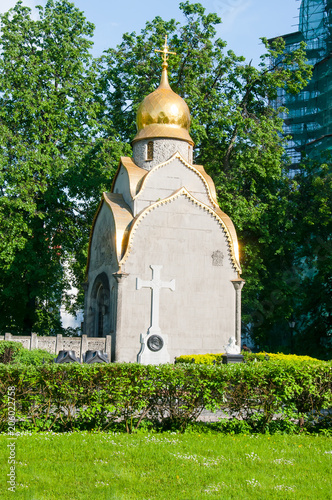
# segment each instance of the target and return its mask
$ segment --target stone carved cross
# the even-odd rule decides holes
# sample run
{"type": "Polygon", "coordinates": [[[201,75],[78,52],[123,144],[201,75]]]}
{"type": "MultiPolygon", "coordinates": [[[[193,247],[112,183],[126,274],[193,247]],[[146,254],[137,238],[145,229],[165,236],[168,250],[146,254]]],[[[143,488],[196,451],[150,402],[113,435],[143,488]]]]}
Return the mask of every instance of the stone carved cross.
{"type": "Polygon", "coordinates": [[[175,290],[175,281],[174,279],[169,282],[165,282],[161,281],[160,276],[160,272],[163,266],[159,265],[149,265],[152,270],[152,281],[144,281],[137,277],[136,285],[136,289],[139,290],[144,287],[145,288],[151,288],[152,291],[151,296],[151,325],[148,330],[148,334],[157,334],[161,332],[159,325],[159,315],[160,293],[161,288],[167,288],[173,291],[175,290]]]}

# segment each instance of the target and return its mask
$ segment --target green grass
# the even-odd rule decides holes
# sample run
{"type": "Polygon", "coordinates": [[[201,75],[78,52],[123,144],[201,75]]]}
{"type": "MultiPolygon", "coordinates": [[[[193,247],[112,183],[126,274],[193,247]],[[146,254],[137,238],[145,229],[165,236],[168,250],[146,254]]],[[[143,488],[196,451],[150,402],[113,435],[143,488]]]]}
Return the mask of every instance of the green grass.
{"type": "Polygon", "coordinates": [[[9,471],[7,445],[9,441],[6,435],[0,435],[0,479],[1,499],[15,498],[37,500],[70,500],[83,499],[202,500],[206,498],[227,499],[294,499],[298,500],[315,499],[331,499],[332,442],[331,438],[315,435],[261,435],[183,434],[168,433],[160,434],[116,434],[82,432],[62,434],[43,433],[18,436],[16,440],[16,460],[17,488],[15,494],[7,490],[6,475],[9,471]]]}

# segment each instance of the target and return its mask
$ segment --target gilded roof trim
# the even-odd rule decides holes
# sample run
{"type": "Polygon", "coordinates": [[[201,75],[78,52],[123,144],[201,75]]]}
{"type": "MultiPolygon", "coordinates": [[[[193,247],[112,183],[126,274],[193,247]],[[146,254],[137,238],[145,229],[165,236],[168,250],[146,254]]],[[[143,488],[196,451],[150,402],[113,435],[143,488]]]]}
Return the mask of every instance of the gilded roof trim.
{"type": "Polygon", "coordinates": [[[93,219],[92,225],[90,231],[89,239],[88,252],[86,268],[86,273],[85,271],[86,278],[88,275],[90,262],[91,254],[91,246],[94,229],[96,221],[101,209],[104,202],[104,200],[102,199],[99,204],[96,212],[93,219]]]}
{"type": "Polygon", "coordinates": [[[113,216],[115,227],[115,238],[116,244],[117,258],[118,262],[120,261],[127,245],[127,241],[126,238],[127,234],[126,229],[133,219],[133,215],[130,208],[124,200],[122,194],[109,193],[103,192],[103,198],[107,205],[110,209],[113,216]]]}
{"type": "Polygon", "coordinates": [[[103,192],[102,199],[99,205],[93,220],[92,227],[90,233],[88,255],[86,273],[87,275],[91,257],[91,245],[96,221],[104,203],[109,208],[113,218],[115,230],[115,241],[117,262],[119,263],[127,246],[127,240],[128,234],[127,227],[133,219],[133,215],[129,207],[124,200],[122,194],[109,193],[103,192]]]}
{"type": "Polygon", "coordinates": [[[237,257],[238,253],[238,246],[236,234],[235,235],[236,239],[233,238],[226,223],[225,217],[221,217],[222,212],[219,208],[220,214],[213,209],[195,198],[183,187],[182,187],[169,197],[159,201],[147,207],[134,218],[128,230],[127,241],[127,247],[119,264],[120,268],[125,262],[131,252],[132,246],[132,241],[138,226],[143,219],[152,211],[160,206],[171,202],[180,196],[184,195],[185,196],[198,206],[210,213],[218,222],[224,231],[229,245],[231,259],[236,272],[241,273],[241,268],[237,257]]]}
{"type": "Polygon", "coordinates": [[[132,145],[138,141],[143,139],[162,138],[173,138],[183,140],[194,146],[194,143],[188,131],[178,126],[174,126],[161,124],[152,124],[146,126],[139,131],[136,135],[132,141],[132,145]]]}
{"type": "Polygon", "coordinates": [[[114,177],[111,188],[111,192],[114,192],[114,189],[117,178],[121,170],[122,166],[127,172],[129,180],[129,187],[132,198],[134,198],[138,190],[138,187],[141,180],[147,173],[146,170],[136,165],[131,158],[127,157],[121,157],[118,168],[114,177]]]}

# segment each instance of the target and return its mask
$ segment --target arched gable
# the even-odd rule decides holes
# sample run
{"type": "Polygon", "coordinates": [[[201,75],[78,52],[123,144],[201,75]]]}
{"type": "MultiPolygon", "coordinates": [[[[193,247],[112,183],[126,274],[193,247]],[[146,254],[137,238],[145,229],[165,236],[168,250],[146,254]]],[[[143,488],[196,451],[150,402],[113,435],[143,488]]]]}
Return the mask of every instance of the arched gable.
{"type": "MultiPolygon", "coordinates": [[[[167,161],[155,166],[144,176],[140,180],[137,185],[137,193],[134,197],[134,201],[143,197],[147,189],[152,186],[160,190],[164,189],[169,192],[174,192],[184,186],[194,197],[198,198],[204,196],[205,200],[202,201],[213,206],[218,206],[215,188],[213,181],[206,173],[203,167],[190,164],[177,152],[167,161]],[[167,178],[167,170],[172,170],[169,177],[167,178]],[[162,177],[164,173],[165,178],[162,177]]],[[[157,196],[155,200],[161,198],[161,196],[157,196]]]]}
{"type": "Polygon", "coordinates": [[[149,213],[166,204],[171,203],[181,196],[185,197],[211,215],[218,223],[224,232],[228,243],[231,260],[235,270],[239,273],[241,273],[241,268],[238,259],[238,243],[236,235],[232,234],[225,220],[212,208],[193,197],[185,188],[181,188],[167,199],[160,200],[144,209],[141,213],[137,215],[128,228],[127,241],[126,249],[122,258],[119,264],[120,267],[124,265],[132,249],[136,231],[143,219],[149,215],[149,213]]]}

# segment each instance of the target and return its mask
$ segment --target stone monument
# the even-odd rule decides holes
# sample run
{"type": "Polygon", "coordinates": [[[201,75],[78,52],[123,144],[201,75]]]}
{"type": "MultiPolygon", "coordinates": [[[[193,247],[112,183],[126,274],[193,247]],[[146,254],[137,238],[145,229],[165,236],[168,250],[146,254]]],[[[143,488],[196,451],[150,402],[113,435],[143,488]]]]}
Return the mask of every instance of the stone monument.
{"type": "Polygon", "coordinates": [[[184,100],[172,90],[168,82],[167,68],[168,48],[166,39],[162,52],[163,58],[160,86],[144,99],[137,112],[137,134],[132,142],[133,158],[122,157],[111,190],[104,193],[93,223],[90,239],[85,295],[84,333],[90,336],[112,335],[112,361],[150,363],[155,364],[171,362],[180,354],[213,353],[222,352],[228,338],[234,336],[239,346],[241,341],[241,289],[244,282],[240,277],[241,272],[237,237],[232,221],[218,206],[214,183],[202,166],[193,164],[193,142],[189,134],[190,112],[184,100]]]}

